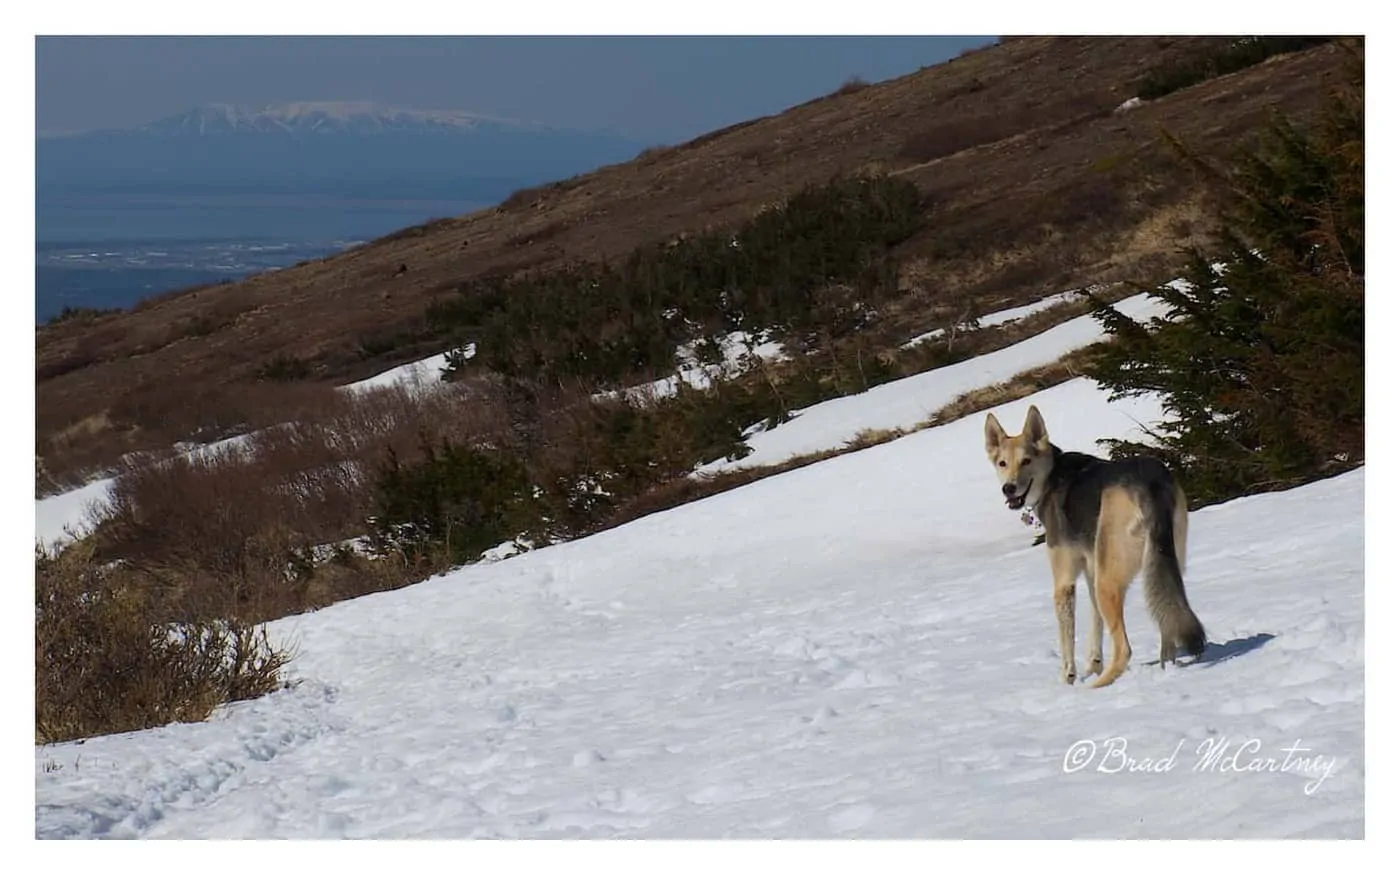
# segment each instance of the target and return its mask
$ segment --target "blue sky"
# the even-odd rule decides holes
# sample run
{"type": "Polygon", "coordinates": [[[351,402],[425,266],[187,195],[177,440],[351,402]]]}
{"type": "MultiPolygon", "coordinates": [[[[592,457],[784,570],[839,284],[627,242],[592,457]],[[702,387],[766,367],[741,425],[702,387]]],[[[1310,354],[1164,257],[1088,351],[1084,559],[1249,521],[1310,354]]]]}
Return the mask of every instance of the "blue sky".
{"type": "Polygon", "coordinates": [[[992,37],[896,37],[41,37],[36,40],[36,129],[44,133],[137,125],[202,104],[217,102],[259,105],[302,100],[366,100],[427,109],[458,109],[573,128],[611,131],[651,144],[673,143],[755,116],[773,113],[835,89],[853,75],[875,82],[947,60],[966,48],[992,42],[992,37]]]}

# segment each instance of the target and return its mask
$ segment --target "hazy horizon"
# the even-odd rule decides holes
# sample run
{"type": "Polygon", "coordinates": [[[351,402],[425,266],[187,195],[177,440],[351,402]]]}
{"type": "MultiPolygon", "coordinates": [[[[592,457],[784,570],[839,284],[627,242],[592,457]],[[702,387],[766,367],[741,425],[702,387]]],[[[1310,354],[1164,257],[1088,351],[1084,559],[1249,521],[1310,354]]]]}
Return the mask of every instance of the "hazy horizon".
{"type": "Polygon", "coordinates": [[[830,92],[854,76],[874,83],[948,60],[964,50],[993,42],[994,37],[35,37],[36,134],[47,136],[138,126],[201,106],[220,103],[252,107],[298,102],[357,101],[424,110],[456,110],[574,130],[607,132],[650,143],[675,143],[751,118],[774,113],[830,92]]]}

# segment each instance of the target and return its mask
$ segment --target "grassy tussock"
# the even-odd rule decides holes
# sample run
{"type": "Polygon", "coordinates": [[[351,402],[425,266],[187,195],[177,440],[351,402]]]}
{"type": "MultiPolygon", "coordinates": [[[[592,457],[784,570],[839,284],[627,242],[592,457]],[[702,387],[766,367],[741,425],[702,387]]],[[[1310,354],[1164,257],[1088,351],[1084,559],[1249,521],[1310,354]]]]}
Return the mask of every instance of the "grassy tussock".
{"type": "Polygon", "coordinates": [[[168,723],[203,720],[221,703],[257,697],[278,689],[291,652],[270,640],[265,629],[237,620],[179,620],[164,610],[160,596],[121,570],[97,564],[91,544],[77,544],[57,554],[36,557],[35,674],[35,743],[50,743],[98,734],[130,731],[168,723]]]}
{"type": "Polygon", "coordinates": [[[489,439],[507,428],[505,408],[488,384],[463,382],[420,393],[403,387],[342,394],[318,419],[281,424],[255,433],[240,443],[169,458],[131,460],[113,488],[111,504],[97,516],[95,540],[104,559],[126,561],[160,581],[172,602],[188,615],[274,617],[318,607],[345,596],[400,585],[413,570],[402,566],[382,567],[352,553],[337,564],[318,562],[318,548],[362,535],[374,507],[372,488],[374,473],[388,451],[413,461],[424,441],[489,439]]]}

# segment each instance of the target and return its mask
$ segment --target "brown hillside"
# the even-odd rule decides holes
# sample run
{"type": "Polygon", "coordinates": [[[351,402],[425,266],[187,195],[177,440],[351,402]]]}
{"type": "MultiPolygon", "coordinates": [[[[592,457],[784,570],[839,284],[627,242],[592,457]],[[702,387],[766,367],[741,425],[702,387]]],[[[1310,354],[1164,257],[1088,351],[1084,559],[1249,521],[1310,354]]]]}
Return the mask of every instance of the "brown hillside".
{"type": "Polygon", "coordinates": [[[361,341],[415,328],[427,303],[481,272],[618,256],[638,245],[704,227],[734,224],[802,184],[861,168],[883,169],[912,179],[928,198],[926,228],[904,246],[908,294],[879,324],[893,341],[938,323],[940,308],[974,295],[987,307],[1067,287],[1142,275],[1165,266],[1178,247],[1204,231],[1205,214],[1188,172],[1170,156],[1161,134],[1167,131],[1206,154],[1220,154],[1241,144],[1276,110],[1295,117],[1313,111],[1341,70],[1340,52],[1331,45],[1284,57],[1168,95],[1127,113],[1114,113],[1146,70],[1219,38],[1017,38],[889,82],[854,88],[672,148],[649,150],[636,160],[513,196],[499,207],[403,231],[339,256],[225,285],[167,295],[125,313],[40,327],[36,335],[36,449],[52,469],[112,463],[122,451],[166,445],[226,402],[228,386],[247,385],[260,368],[284,355],[311,359],[311,381],[328,384],[361,377],[436,350],[408,344],[375,358],[362,355],[361,341]]]}

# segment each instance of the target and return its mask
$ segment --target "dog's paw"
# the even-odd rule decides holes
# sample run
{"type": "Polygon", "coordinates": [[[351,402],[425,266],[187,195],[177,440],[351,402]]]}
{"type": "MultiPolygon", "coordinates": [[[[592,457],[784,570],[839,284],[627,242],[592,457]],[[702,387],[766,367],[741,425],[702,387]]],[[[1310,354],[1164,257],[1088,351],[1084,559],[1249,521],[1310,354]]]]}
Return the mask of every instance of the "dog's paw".
{"type": "Polygon", "coordinates": [[[1093,676],[1101,674],[1103,666],[1101,657],[1097,658],[1091,658],[1088,663],[1084,672],[1084,676],[1086,679],[1093,676]]]}
{"type": "Polygon", "coordinates": [[[1061,678],[1064,683],[1072,685],[1078,680],[1076,669],[1072,666],[1067,666],[1062,668],[1061,673],[1061,678]]]}

